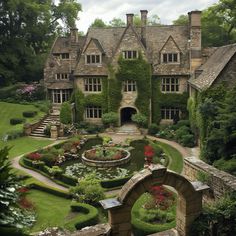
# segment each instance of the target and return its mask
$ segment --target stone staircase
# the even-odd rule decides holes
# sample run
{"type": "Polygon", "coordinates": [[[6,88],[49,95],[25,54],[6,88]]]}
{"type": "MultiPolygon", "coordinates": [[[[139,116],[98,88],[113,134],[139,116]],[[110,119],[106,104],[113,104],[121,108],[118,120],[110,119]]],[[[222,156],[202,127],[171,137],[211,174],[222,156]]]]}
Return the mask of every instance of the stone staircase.
{"type": "Polygon", "coordinates": [[[32,131],[32,134],[31,132],[30,136],[35,137],[47,137],[44,133],[44,129],[45,129],[47,125],[53,122],[59,121],[59,115],[57,114],[51,114],[49,115],[44,119],[39,127],[32,131]]]}
{"type": "Polygon", "coordinates": [[[141,134],[139,130],[135,124],[131,123],[126,123],[128,124],[125,124],[118,128],[118,131],[117,129],[116,134],[120,135],[124,134],[122,135],[139,135],[141,134]]]}

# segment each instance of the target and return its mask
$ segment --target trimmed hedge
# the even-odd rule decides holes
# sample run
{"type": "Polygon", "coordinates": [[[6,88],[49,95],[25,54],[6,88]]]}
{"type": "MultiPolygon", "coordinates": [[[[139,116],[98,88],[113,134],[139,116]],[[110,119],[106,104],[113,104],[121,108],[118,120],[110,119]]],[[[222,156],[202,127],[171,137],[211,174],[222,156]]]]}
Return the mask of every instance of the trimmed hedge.
{"type": "Polygon", "coordinates": [[[94,225],[98,222],[98,210],[94,207],[90,205],[83,203],[73,203],[71,206],[71,211],[73,212],[77,212],[86,214],[87,215],[82,215],[80,214],[76,217],[72,219],[69,223],[74,223],[76,229],[78,230],[87,226],[94,225]]]}
{"type": "Polygon", "coordinates": [[[24,134],[22,130],[13,130],[8,132],[7,131],[7,135],[6,133],[8,140],[13,140],[18,138],[24,136],[24,134]]]}
{"type": "Polygon", "coordinates": [[[101,186],[104,188],[112,188],[124,185],[125,183],[129,181],[130,177],[131,179],[133,175],[132,175],[122,178],[113,179],[109,180],[105,180],[101,181],[101,186]]]}
{"type": "Polygon", "coordinates": [[[7,236],[25,236],[28,234],[24,234],[21,229],[16,228],[12,227],[8,227],[0,226],[0,235],[7,236]]]}
{"type": "Polygon", "coordinates": [[[10,121],[11,126],[12,125],[21,124],[25,122],[25,119],[21,118],[11,118],[10,121]]]}
{"type": "Polygon", "coordinates": [[[24,117],[29,118],[36,116],[37,112],[38,111],[24,111],[22,114],[24,117]]]}

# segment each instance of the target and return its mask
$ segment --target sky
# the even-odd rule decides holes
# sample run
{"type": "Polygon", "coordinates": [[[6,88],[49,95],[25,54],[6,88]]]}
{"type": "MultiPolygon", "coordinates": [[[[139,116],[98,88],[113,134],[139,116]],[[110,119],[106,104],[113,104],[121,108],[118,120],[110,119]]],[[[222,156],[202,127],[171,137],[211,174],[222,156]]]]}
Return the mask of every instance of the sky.
{"type": "Polygon", "coordinates": [[[114,17],[124,19],[122,20],[126,21],[126,14],[129,13],[140,14],[140,10],[148,10],[148,16],[155,15],[159,16],[162,24],[171,24],[173,20],[177,19],[180,14],[186,14],[190,11],[195,10],[202,10],[219,1],[217,0],[125,0],[127,1],[121,0],[79,0],[82,6],[82,12],[79,12],[79,21],[75,22],[79,31],[83,31],[86,33],[87,29],[96,18],[101,18],[104,22],[109,23],[114,17]]]}

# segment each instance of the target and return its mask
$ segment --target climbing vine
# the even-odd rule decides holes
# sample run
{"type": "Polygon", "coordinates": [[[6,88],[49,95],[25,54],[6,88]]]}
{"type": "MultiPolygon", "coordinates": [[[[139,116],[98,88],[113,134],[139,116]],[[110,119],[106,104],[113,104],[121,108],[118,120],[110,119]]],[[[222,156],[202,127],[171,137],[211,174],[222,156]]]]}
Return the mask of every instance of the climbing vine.
{"type": "Polygon", "coordinates": [[[182,116],[183,117],[187,115],[187,108],[186,110],[187,104],[188,94],[189,93],[185,92],[181,94],[173,93],[174,94],[166,93],[162,93],[160,89],[160,86],[161,80],[155,77],[153,77],[152,84],[152,118],[154,123],[159,123],[161,119],[161,107],[173,107],[178,108],[181,110],[182,116]]]}

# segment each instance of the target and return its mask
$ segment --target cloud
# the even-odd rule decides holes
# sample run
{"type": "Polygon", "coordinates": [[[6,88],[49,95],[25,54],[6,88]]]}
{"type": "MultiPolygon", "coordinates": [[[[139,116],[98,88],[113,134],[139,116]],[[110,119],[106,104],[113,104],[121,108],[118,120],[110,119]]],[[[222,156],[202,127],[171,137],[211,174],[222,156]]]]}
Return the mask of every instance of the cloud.
{"type": "Polygon", "coordinates": [[[82,6],[83,11],[78,14],[80,19],[77,23],[79,30],[86,32],[88,28],[94,20],[94,19],[99,18],[108,23],[111,20],[115,17],[125,20],[126,13],[140,14],[140,10],[149,10],[149,16],[154,15],[159,15],[162,24],[171,24],[173,20],[177,19],[179,15],[183,14],[187,14],[189,11],[199,9],[197,10],[202,10],[219,1],[217,0],[200,0],[196,1],[184,0],[131,0],[128,1],[116,0],[107,1],[103,0],[98,1],[92,0],[81,0],[80,2],[82,6]]]}

